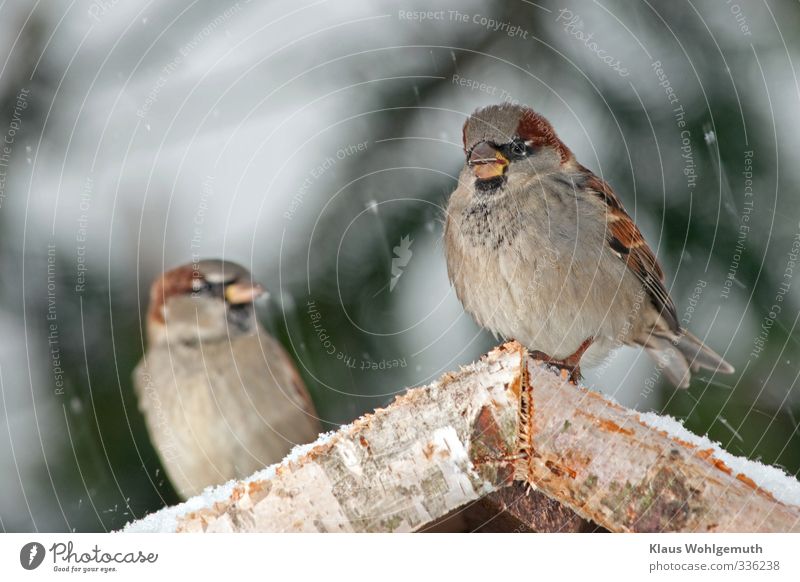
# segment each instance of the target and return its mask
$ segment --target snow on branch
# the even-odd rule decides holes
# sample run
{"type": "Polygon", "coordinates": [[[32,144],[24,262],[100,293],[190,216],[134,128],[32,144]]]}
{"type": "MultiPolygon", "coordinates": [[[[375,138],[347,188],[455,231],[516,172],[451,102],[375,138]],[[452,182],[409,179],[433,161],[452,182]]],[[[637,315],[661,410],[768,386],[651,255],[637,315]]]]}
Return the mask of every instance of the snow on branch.
{"type": "Polygon", "coordinates": [[[800,531],[800,483],[780,470],[728,454],[706,438],[693,435],[671,418],[630,411],[600,394],[568,383],[551,369],[532,359],[522,346],[512,341],[492,351],[479,361],[424,387],[411,389],[388,406],[320,438],[315,443],[297,448],[282,462],[257,473],[246,481],[224,485],[175,507],[162,510],[126,526],[125,531],[238,532],[318,531],[323,532],[358,531],[387,532],[420,530],[462,506],[520,481],[545,494],[565,509],[612,531],[673,531],[710,532],[800,531]]]}

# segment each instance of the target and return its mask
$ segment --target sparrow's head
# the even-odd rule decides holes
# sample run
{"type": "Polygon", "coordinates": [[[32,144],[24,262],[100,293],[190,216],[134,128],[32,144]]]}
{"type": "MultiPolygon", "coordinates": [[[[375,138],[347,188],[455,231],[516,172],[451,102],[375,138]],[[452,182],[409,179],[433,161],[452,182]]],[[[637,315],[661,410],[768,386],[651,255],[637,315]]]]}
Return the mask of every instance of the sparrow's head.
{"type": "Polygon", "coordinates": [[[254,332],[258,328],[253,301],[265,293],[262,286],[252,281],[249,271],[236,263],[219,260],[203,260],[175,268],[166,272],[154,281],[151,287],[147,324],[148,340],[151,345],[166,342],[180,342],[184,343],[216,341],[254,332]]]}
{"type": "Polygon", "coordinates": [[[474,180],[475,190],[479,193],[492,194],[508,184],[541,173],[556,171],[571,158],[572,154],[558,137],[549,122],[531,109],[522,105],[500,104],[477,109],[466,121],[463,130],[463,141],[468,167],[474,180]]]}

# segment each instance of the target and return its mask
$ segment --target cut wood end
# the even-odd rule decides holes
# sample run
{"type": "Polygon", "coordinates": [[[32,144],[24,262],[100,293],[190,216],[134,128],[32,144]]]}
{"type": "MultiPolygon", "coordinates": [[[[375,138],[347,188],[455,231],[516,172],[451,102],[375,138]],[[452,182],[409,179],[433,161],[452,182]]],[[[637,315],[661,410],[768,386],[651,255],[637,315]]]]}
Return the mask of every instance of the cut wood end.
{"type": "Polygon", "coordinates": [[[567,504],[584,517],[615,531],[793,531],[800,525],[800,507],[781,502],[742,472],[737,476],[713,449],[699,451],[696,445],[643,422],[637,412],[626,409],[601,394],[568,384],[531,359],[520,402],[520,458],[515,472],[516,478],[526,480],[553,498],[567,504]]]}

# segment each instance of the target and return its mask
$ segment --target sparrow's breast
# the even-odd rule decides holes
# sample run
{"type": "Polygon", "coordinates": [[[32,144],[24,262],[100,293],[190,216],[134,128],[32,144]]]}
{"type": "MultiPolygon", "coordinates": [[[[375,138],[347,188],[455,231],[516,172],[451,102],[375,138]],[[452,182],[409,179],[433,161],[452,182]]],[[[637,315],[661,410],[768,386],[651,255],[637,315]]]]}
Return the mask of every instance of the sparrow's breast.
{"type": "Polygon", "coordinates": [[[629,310],[633,293],[639,285],[630,275],[624,265],[605,245],[605,221],[593,201],[580,199],[562,183],[539,179],[536,185],[514,191],[496,200],[491,199],[470,203],[470,197],[454,194],[449,205],[446,232],[446,249],[449,274],[462,304],[478,323],[500,336],[516,339],[532,349],[540,350],[555,358],[565,357],[573,353],[587,337],[596,337],[598,344],[589,359],[602,359],[614,346],[607,339],[621,334],[625,323],[624,313],[629,310]]]}

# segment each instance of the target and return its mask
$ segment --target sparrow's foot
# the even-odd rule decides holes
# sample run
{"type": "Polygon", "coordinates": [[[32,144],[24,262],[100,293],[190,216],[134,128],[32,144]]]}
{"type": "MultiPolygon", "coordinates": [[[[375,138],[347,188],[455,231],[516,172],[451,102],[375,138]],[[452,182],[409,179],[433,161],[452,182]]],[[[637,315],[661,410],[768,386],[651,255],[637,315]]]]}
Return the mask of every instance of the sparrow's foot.
{"type": "Polygon", "coordinates": [[[551,357],[543,352],[536,350],[531,350],[530,355],[536,360],[547,362],[552,362],[553,360],[551,357]]]}
{"type": "Polygon", "coordinates": [[[543,361],[560,369],[562,378],[568,381],[574,385],[578,385],[582,377],[580,367],[580,360],[585,352],[593,342],[593,336],[585,340],[574,353],[566,358],[558,360],[551,357],[543,352],[536,350],[531,351],[531,354],[535,359],[543,361]]]}

